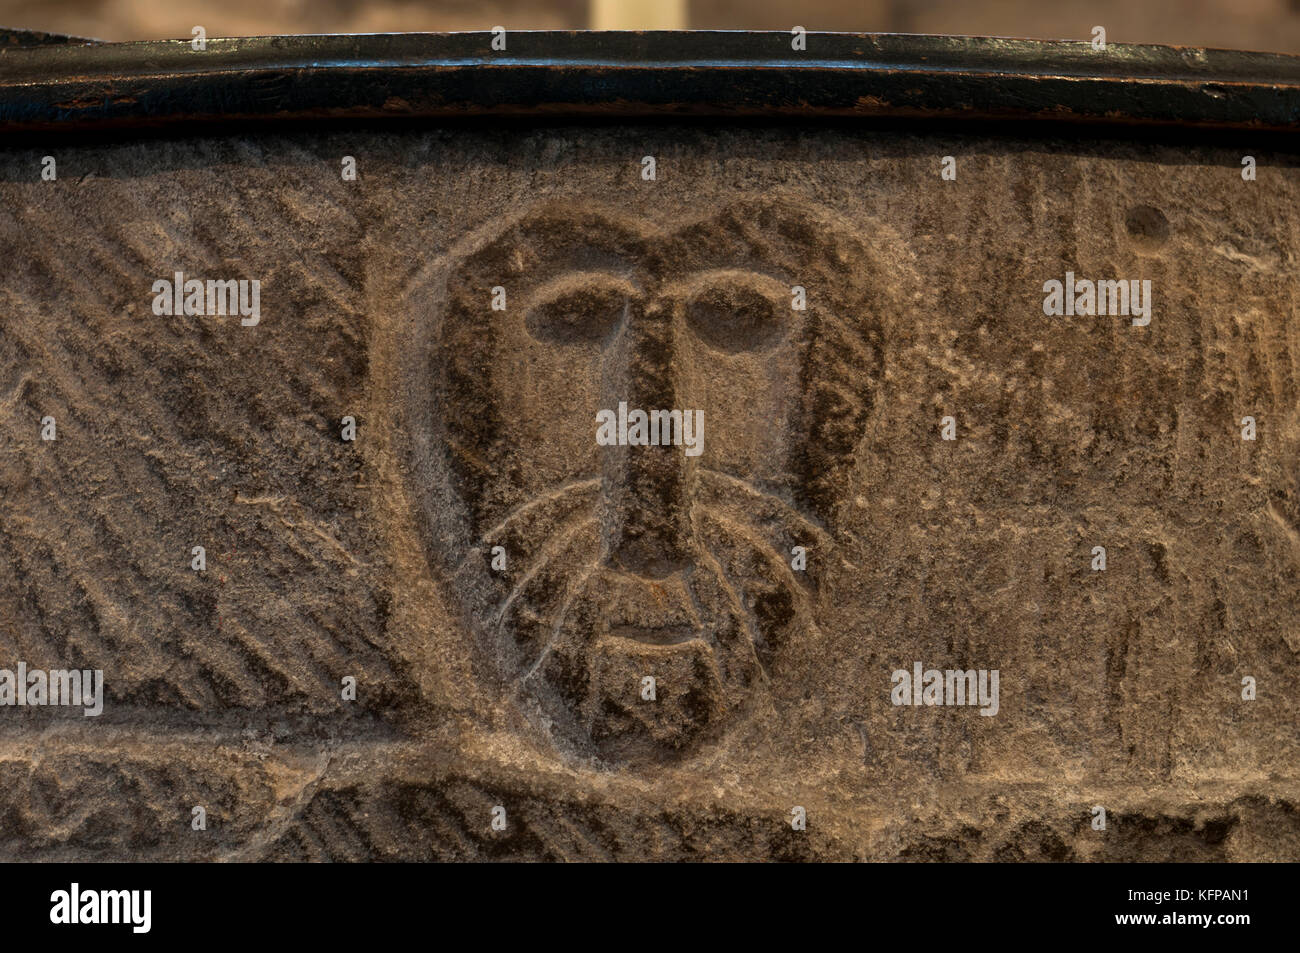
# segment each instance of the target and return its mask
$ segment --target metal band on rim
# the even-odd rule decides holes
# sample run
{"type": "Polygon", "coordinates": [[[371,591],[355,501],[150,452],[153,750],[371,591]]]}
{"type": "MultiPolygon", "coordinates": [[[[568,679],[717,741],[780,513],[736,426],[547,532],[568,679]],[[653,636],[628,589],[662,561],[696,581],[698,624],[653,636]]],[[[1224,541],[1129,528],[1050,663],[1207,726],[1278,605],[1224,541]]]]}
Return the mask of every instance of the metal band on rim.
{"type": "Polygon", "coordinates": [[[493,51],[491,33],[352,35],[210,38],[201,52],[185,40],[103,43],[61,37],[30,45],[15,41],[0,45],[0,128],[6,131],[129,127],[220,121],[434,118],[493,116],[622,118],[695,116],[801,118],[837,117],[1044,121],[1285,131],[1300,130],[1300,57],[1278,54],[1114,44],[1095,51],[1089,43],[969,37],[808,33],[805,52],[792,50],[789,32],[525,32],[507,33],[507,50],[493,51]]]}

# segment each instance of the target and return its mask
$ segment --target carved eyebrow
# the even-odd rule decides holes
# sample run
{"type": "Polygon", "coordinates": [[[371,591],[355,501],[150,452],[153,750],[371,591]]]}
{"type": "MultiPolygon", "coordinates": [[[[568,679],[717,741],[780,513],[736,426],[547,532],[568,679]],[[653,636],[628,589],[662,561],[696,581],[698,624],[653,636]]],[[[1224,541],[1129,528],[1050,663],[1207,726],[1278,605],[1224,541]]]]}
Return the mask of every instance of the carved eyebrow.
{"type": "Polygon", "coordinates": [[[710,288],[728,284],[745,286],[774,301],[789,300],[790,290],[784,282],[766,273],[734,268],[721,268],[698,271],[664,284],[661,294],[675,298],[688,298],[710,288]]]}
{"type": "MultiPolygon", "coordinates": [[[[738,268],[719,268],[699,271],[664,285],[661,293],[667,297],[687,299],[709,288],[729,283],[747,286],[777,304],[789,308],[792,287],[801,283],[797,279],[783,280],[768,273],[738,268]]],[[[859,359],[865,358],[858,340],[859,333],[850,316],[832,309],[820,310],[821,321],[843,333],[845,346],[852,348],[859,359]]],[[[811,297],[816,288],[808,287],[810,309],[816,305],[811,297]]],[[[852,280],[852,275],[846,275],[844,280],[852,280]]]]}
{"type": "Polygon", "coordinates": [[[592,270],[590,271],[568,271],[540,284],[528,294],[526,303],[529,309],[546,304],[568,295],[576,294],[593,287],[599,290],[615,289],[630,297],[639,294],[642,289],[633,281],[618,272],[592,270]]]}

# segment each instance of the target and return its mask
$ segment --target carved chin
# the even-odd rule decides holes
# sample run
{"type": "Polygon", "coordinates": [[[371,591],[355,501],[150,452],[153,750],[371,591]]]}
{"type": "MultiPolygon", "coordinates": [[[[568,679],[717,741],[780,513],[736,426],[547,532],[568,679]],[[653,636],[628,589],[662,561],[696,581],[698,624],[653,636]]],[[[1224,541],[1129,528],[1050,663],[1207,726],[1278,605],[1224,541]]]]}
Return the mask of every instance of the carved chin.
{"type": "Polygon", "coordinates": [[[580,591],[562,607],[548,647],[521,680],[521,688],[557,734],[581,746],[592,743],[601,755],[620,760],[688,749],[717,730],[745,702],[759,670],[753,639],[755,621],[706,570],[695,568],[666,579],[650,580],[604,569],[590,574],[580,585],[580,591]]]}
{"type": "Polygon", "coordinates": [[[526,685],[527,692],[538,703],[556,729],[580,743],[588,738],[604,756],[625,759],[688,749],[721,724],[732,707],[741,703],[747,685],[725,685],[718,649],[698,633],[674,643],[659,644],[623,635],[605,634],[594,637],[582,655],[565,645],[552,650],[526,685]]]}

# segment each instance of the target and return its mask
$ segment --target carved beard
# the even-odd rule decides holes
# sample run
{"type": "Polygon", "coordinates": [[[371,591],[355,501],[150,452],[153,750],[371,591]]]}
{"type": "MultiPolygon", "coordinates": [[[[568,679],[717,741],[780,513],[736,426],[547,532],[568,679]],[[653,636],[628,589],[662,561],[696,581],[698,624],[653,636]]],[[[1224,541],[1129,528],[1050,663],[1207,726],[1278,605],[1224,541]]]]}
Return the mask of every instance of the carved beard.
{"type": "Polygon", "coordinates": [[[860,316],[851,328],[837,314],[871,314],[857,287],[852,236],[797,207],[751,201],[664,236],[599,211],[549,207],[530,213],[461,264],[449,277],[444,315],[429,366],[438,417],[424,422],[443,447],[451,500],[431,509],[461,560],[451,559],[469,614],[535,716],[572,750],[623,760],[687,750],[741,710],[791,642],[816,643],[810,600],[814,574],[791,568],[795,546],[826,558],[832,515],[873,401],[880,360],[879,325],[860,316]],[[686,409],[731,401],[724,420],[711,419],[712,443],[697,460],[677,446],[596,447],[594,405],[611,408],[621,400],[641,409],[686,409]],[[709,368],[729,361],[744,372],[762,419],[728,444],[727,426],[744,417],[746,395],[719,393],[709,368]],[[817,289],[806,313],[791,309],[790,288],[800,281],[817,289]],[[514,296],[503,312],[488,307],[494,287],[514,296]],[[505,572],[490,569],[493,547],[507,556],[505,572]],[[519,407],[519,397],[545,397],[546,403],[519,407]]]}
{"type": "MultiPolygon", "coordinates": [[[[485,535],[510,553],[519,553],[507,577],[490,576],[496,587],[476,621],[481,630],[495,633],[500,653],[518,674],[518,684],[565,737],[590,739],[604,755],[630,759],[650,750],[673,751],[691,746],[744,704],[755,678],[766,674],[781,647],[813,627],[804,583],[782,555],[794,540],[829,542],[827,536],[781,501],[720,472],[698,471],[690,514],[690,541],[681,569],[652,578],[611,566],[601,523],[601,480],[574,482],[526,503],[485,535]],[[645,677],[654,677],[654,701],[645,698],[645,677]]],[[[483,546],[474,559],[475,575],[482,579],[483,546]]]]}

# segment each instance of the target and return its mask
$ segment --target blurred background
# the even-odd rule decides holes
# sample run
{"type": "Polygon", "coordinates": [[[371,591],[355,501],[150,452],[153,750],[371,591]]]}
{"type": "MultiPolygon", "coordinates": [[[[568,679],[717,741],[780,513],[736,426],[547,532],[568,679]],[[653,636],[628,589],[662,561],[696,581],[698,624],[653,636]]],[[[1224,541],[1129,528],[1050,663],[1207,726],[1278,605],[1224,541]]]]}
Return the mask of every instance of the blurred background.
{"type": "Polygon", "coordinates": [[[108,40],[189,38],[192,26],[203,25],[209,37],[289,33],[343,33],[483,30],[499,24],[510,30],[547,29],[788,29],[797,24],[809,30],[967,34],[1089,40],[1094,24],[1106,27],[1108,42],[1158,43],[1300,53],[1300,0],[219,0],[0,0],[0,26],[66,33],[108,40]]]}

